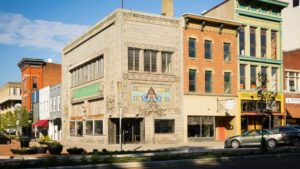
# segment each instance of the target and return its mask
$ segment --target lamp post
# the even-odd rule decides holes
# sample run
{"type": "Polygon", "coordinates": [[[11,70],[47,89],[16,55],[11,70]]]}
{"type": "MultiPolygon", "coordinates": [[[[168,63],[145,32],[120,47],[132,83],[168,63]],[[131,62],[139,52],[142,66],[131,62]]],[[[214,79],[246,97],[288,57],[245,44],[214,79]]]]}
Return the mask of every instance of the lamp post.
{"type": "Polygon", "coordinates": [[[122,94],[122,82],[117,82],[118,94],[118,100],[119,116],[119,137],[120,151],[122,151],[122,106],[121,102],[122,94]]]}
{"type": "Polygon", "coordinates": [[[16,103],[18,104],[15,104],[14,108],[16,112],[17,116],[16,119],[16,123],[17,133],[21,139],[22,133],[22,128],[20,128],[21,126],[20,127],[20,122],[22,117],[21,116],[21,112],[20,112],[22,108],[22,105],[20,103],[16,103]]]}

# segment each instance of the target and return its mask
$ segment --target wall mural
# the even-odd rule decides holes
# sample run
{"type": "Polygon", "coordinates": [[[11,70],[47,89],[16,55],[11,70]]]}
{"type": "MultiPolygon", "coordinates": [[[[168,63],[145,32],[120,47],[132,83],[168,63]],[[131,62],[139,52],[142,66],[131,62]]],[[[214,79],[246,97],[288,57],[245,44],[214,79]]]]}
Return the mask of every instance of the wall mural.
{"type": "Polygon", "coordinates": [[[131,97],[131,101],[134,103],[143,103],[152,102],[161,103],[165,103],[169,104],[170,102],[171,95],[169,86],[153,85],[132,85],[131,97]]]}

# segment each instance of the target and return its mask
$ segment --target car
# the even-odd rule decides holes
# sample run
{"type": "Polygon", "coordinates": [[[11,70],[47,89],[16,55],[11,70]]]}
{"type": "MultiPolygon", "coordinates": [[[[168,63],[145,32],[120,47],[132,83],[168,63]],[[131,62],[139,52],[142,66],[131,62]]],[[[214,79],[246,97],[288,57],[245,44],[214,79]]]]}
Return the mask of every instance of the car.
{"type": "Polygon", "coordinates": [[[283,134],[284,138],[284,140],[285,144],[290,145],[296,146],[300,146],[300,126],[279,126],[281,127],[276,127],[272,129],[272,131],[279,132],[283,134]]]}
{"type": "MultiPolygon", "coordinates": [[[[244,146],[258,146],[261,144],[262,132],[261,130],[248,130],[250,131],[246,131],[242,134],[237,136],[230,137],[225,140],[225,148],[238,148],[244,146]]],[[[279,144],[283,144],[284,142],[282,133],[276,132],[270,130],[264,129],[263,132],[263,137],[265,140],[269,148],[274,148],[279,144]]]]}
{"type": "Polygon", "coordinates": [[[5,134],[0,134],[0,144],[11,144],[11,139],[4,135],[5,134]]]}

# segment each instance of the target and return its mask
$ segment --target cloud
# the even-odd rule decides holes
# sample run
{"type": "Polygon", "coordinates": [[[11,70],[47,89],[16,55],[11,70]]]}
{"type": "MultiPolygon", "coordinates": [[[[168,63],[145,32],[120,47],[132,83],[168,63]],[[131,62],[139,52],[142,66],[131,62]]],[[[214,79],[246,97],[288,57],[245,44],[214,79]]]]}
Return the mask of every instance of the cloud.
{"type": "Polygon", "coordinates": [[[76,37],[81,34],[89,28],[89,25],[67,24],[59,22],[40,20],[31,20],[25,17],[21,14],[13,13],[6,13],[0,12],[0,43],[10,45],[16,45],[24,47],[47,48],[52,50],[55,52],[61,52],[61,49],[69,42],[76,37]]]}

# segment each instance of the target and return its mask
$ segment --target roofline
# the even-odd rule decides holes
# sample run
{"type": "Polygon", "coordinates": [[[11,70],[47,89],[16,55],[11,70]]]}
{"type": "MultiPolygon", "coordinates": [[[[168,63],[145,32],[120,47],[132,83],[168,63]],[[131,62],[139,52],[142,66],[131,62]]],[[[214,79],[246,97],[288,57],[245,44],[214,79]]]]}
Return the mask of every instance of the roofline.
{"type": "Polygon", "coordinates": [[[201,14],[204,15],[213,10],[224,4],[228,2],[230,0],[224,0],[224,1],[216,5],[210,9],[206,11],[203,13],[201,14]]]}
{"type": "Polygon", "coordinates": [[[46,63],[43,59],[31,58],[23,58],[22,60],[17,63],[17,66],[21,69],[24,65],[24,64],[28,63],[34,65],[41,65],[41,66],[45,64],[46,63]]]}
{"type": "MultiPolygon", "coordinates": [[[[288,7],[289,3],[276,0],[257,0],[255,1],[259,1],[275,5],[280,6],[283,8],[288,7]]],[[[203,13],[203,15],[205,15],[209,12],[228,2],[229,1],[231,0],[224,0],[224,1],[220,3],[208,10],[203,13]]]]}
{"type": "Polygon", "coordinates": [[[187,13],[185,13],[187,14],[183,14],[184,19],[185,18],[189,18],[197,20],[203,20],[208,22],[217,23],[221,23],[227,25],[238,27],[242,26],[244,24],[235,21],[227,20],[218,18],[210,17],[194,14],[187,13]]]}
{"type": "Polygon", "coordinates": [[[294,52],[300,50],[300,46],[299,48],[296,48],[288,50],[284,50],[283,52],[285,53],[290,52],[294,52]]]}
{"type": "Polygon", "coordinates": [[[93,31],[97,31],[98,28],[104,29],[109,26],[113,24],[115,21],[111,22],[113,23],[108,22],[113,18],[119,13],[131,13],[133,14],[144,15],[159,18],[167,19],[170,20],[179,21],[179,18],[167,16],[159,15],[161,14],[148,13],[139,11],[124,9],[117,9],[115,10],[106,16],[98,22],[89,28],[83,33],[74,39],[72,40],[63,47],[62,52],[64,54],[69,52],[74,49],[73,48],[79,44],[83,43],[85,40],[94,35],[98,33],[93,31]],[[106,23],[110,23],[111,24],[106,25],[106,23]]]}

